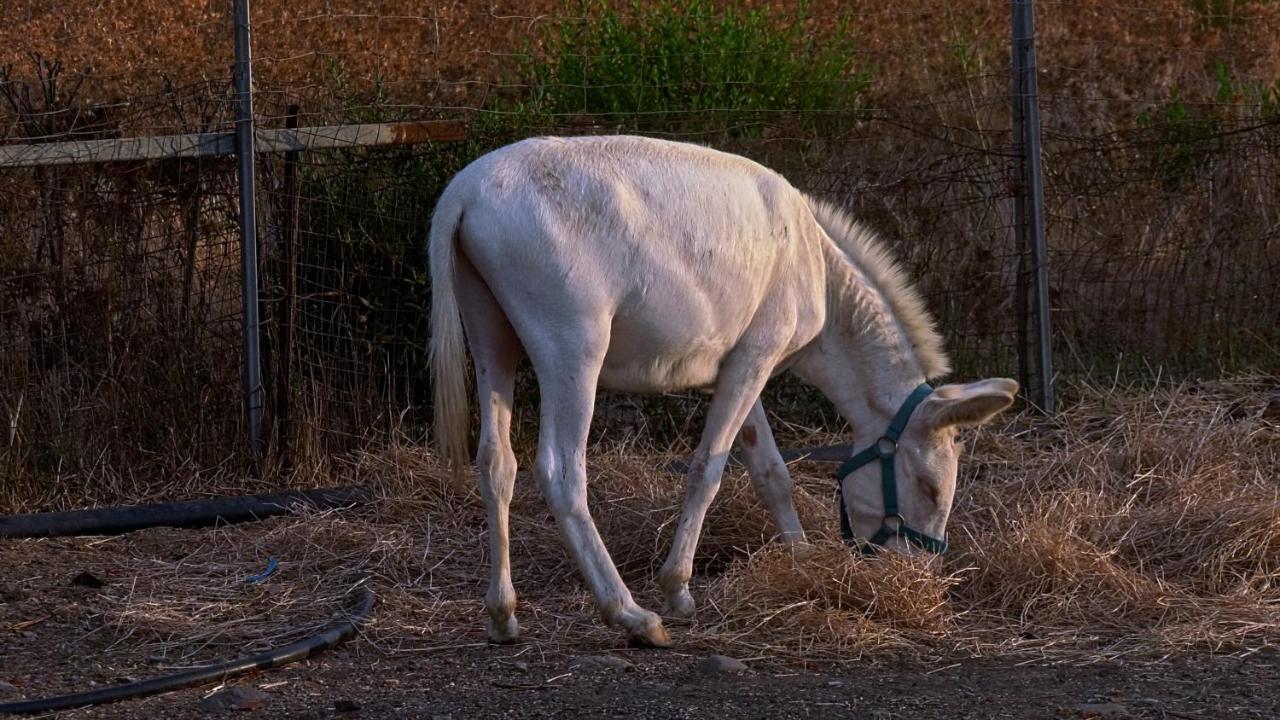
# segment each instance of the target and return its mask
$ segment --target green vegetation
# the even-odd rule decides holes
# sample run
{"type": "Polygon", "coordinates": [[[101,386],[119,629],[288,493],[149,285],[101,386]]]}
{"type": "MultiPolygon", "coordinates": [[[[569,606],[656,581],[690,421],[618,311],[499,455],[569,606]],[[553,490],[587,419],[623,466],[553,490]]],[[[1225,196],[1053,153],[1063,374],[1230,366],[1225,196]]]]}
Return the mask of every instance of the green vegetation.
{"type": "MultiPolygon", "coordinates": [[[[326,385],[344,394],[408,399],[417,403],[425,401],[425,349],[430,290],[427,251],[428,228],[436,200],[452,177],[475,158],[516,138],[519,127],[506,115],[480,115],[471,125],[467,142],[379,148],[358,148],[308,157],[301,170],[302,222],[298,262],[298,340],[305,365],[324,368],[326,385]]],[[[374,101],[362,105],[365,121],[381,121],[395,112],[374,101]]]]}
{"type": "Polygon", "coordinates": [[[1209,29],[1227,29],[1234,23],[1239,23],[1248,18],[1250,6],[1271,3],[1275,0],[1186,0],[1188,6],[1197,16],[1202,26],[1209,29]]]}
{"type": "Polygon", "coordinates": [[[686,2],[631,3],[628,16],[607,0],[582,2],[578,18],[559,21],[544,37],[544,57],[530,63],[527,72],[533,85],[530,107],[564,119],[584,115],[619,130],[755,136],[764,123],[784,115],[811,127],[853,117],[870,85],[870,69],[855,66],[857,56],[855,38],[848,19],[842,19],[819,40],[808,26],[805,11],[783,15],[731,5],[721,11],[705,0],[686,2]]]}
{"type": "MultiPolygon", "coordinates": [[[[313,157],[302,167],[302,221],[298,281],[298,336],[303,365],[321,369],[336,398],[374,395],[407,399],[419,406],[428,401],[424,352],[430,292],[425,245],[432,210],[447,182],[468,163],[488,151],[535,133],[571,130],[578,114],[617,131],[698,133],[742,137],[759,136],[765,121],[815,127],[851,120],[869,84],[869,73],[852,68],[853,39],[847,23],[839,23],[820,44],[808,33],[804,15],[779,16],[732,6],[722,13],[703,0],[688,3],[633,4],[625,15],[605,0],[582,4],[580,16],[555,23],[544,39],[544,52],[515,70],[522,77],[515,92],[496,97],[470,120],[468,142],[401,148],[359,148],[313,157]]],[[[339,64],[329,64],[330,88],[348,122],[382,122],[404,119],[379,82],[367,94],[354,93],[339,64]]],[[[534,392],[532,383],[523,382],[522,392],[534,392]]],[[[673,427],[686,421],[667,418],[673,427]]]]}
{"type": "Polygon", "coordinates": [[[1226,131],[1235,124],[1266,120],[1280,116],[1280,81],[1269,85],[1260,82],[1242,81],[1233,78],[1225,63],[1217,62],[1211,68],[1216,89],[1211,100],[1199,102],[1186,100],[1180,87],[1172,88],[1168,99],[1152,110],[1138,116],[1138,127],[1154,132],[1154,148],[1151,155],[1154,173],[1169,187],[1175,187],[1192,177],[1208,165],[1212,158],[1226,150],[1230,141],[1226,131]]]}

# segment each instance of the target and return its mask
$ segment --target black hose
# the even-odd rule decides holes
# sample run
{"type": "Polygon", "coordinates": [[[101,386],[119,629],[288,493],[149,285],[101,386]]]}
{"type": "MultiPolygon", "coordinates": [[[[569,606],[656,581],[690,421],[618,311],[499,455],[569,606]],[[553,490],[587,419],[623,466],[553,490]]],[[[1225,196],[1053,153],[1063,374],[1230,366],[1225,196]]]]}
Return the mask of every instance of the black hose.
{"type": "MultiPolygon", "coordinates": [[[[855,450],[851,444],[824,446],[814,446],[790,449],[780,449],[779,452],[784,462],[798,461],[839,463],[849,459],[855,450]]],[[[666,463],[665,469],[669,472],[676,474],[683,474],[687,472],[690,466],[690,460],[676,459],[666,463]]],[[[731,454],[727,463],[732,466],[742,466],[743,462],[736,452],[731,454]]]]}
{"type": "Polygon", "coordinates": [[[113,535],[156,526],[193,527],[249,521],[290,513],[297,504],[316,509],[334,509],[362,503],[369,498],[368,491],[357,487],[337,487],[324,489],[286,492],[268,495],[219,497],[211,499],[63,512],[0,516],[0,539],[88,535],[113,535]]]}
{"type": "Polygon", "coordinates": [[[101,704],[167,692],[213,681],[223,681],[255,670],[274,668],[297,661],[334,646],[352,637],[369,614],[375,598],[366,586],[361,585],[356,591],[356,605],[344,618],[332,624],[313,637],[262,653],[212,665],[200,667],[167,676],[124,684],[98,690],[43,699],[0,704],[0,714],[23,714],[55,711],[101,704]]]}
{"type": "MultiPolygon", "coordinates": [[[[289,513],[299,505],[315,509],[335,509],[363,503],[370,497],[367,491],[356,486],[288,492],[267,495],[222,497],[213,499],[63,512],[0,516],[0,539],[118,534],[156,526],[193,527],[258,520],[289,513]]],[[[334,646],[352,637],[371,611],[375,596],[362,585],[356,589],[356,604],[344,617],[313,637],[256,655],[196,668],[171,675],[92,691],[43,699],[0,704],[0,714],[18,714],[56,711],[163,693],[216,680],[226,680],[255,670],[274,668],[297,661],[334,646]]]]}

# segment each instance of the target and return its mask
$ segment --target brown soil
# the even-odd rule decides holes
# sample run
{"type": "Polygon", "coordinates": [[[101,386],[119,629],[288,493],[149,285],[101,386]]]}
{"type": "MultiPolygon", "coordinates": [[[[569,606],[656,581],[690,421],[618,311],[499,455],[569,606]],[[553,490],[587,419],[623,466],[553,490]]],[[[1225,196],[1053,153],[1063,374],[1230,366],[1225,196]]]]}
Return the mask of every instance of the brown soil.
{"type": "MultiPolygon", "coordinates": [[[[994,658],[953,661],[908,661],[871,655],[844,663],[804,662],[767,657],[749,658],[751,671],[742,675],[700,675],[690,668],[707,649],[682,646],[670,651],[629,649],[607,632],[578,648],[537,633],[515,646],[486,646],[477,623],[458,646],[422,647],[403,653],[361,639],[300,664],[240,679],[235,683],[264,690],[268,700],[249,717],[413,717],[436,718],[513,717],[759,718],[840,717],[882,719],[1131,717],[1136,718],[1273,718],[1280,715],[1280,655],[1270,650],[1246,659],[1187,655],[1156,662],[1061,664],[994,658]],[[631,669],[582,669],[578,657],[604,653],[631,661],[631,669]]],[[[57,542],[24,543],[24,553],[49,571],[6,595],[5,623],[36,605],[54,615],[27,630],[31,637],[4,630],[0,679],[21,685],[22,695],[33,697],[157,674],[161,671],[137,660],[138,649],[125,637],[108,644],[108,634],[87,629],[83,622],[100,593],[129,593],[131,578],[112,578],[103,590],[67,587],[67,549],[57,542]]],[[[208,717],[197,702],[217,688],[210,686],[71,712],[66,717],[208,717]]]]}

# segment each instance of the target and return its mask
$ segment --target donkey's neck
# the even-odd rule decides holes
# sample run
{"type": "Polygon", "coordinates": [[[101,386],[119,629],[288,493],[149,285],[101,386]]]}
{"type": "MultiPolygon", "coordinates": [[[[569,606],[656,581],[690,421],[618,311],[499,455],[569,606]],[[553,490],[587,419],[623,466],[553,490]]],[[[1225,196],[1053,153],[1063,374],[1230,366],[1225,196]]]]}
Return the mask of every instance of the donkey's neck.
{"type": "Polygon", "coordinates": [[[820,335],[798,355],[793,366],[795,372],[826,395],[854,429],[855,439],[873,439],[881,433],[902,402],[926,378],[905,329],[882,291],[838,249],[828,245],[824,251],[827,274],[827,320],[820,335]]]}

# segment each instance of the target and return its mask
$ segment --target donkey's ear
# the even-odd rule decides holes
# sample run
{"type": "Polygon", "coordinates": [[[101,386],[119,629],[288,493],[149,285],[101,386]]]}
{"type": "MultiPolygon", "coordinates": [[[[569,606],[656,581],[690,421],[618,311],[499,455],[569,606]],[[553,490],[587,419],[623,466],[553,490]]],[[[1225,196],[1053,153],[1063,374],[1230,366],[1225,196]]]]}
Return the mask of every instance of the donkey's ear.
{"type": "Polygon", "coordinates": [[[1019,389],[1018,383],[1012,379],[996,378],[967,384],[942,386],[929,398],[924,407],[928,426],[935,430],[950,427],[970,427],[984,424],[1012,404],[1019,389]]]}

